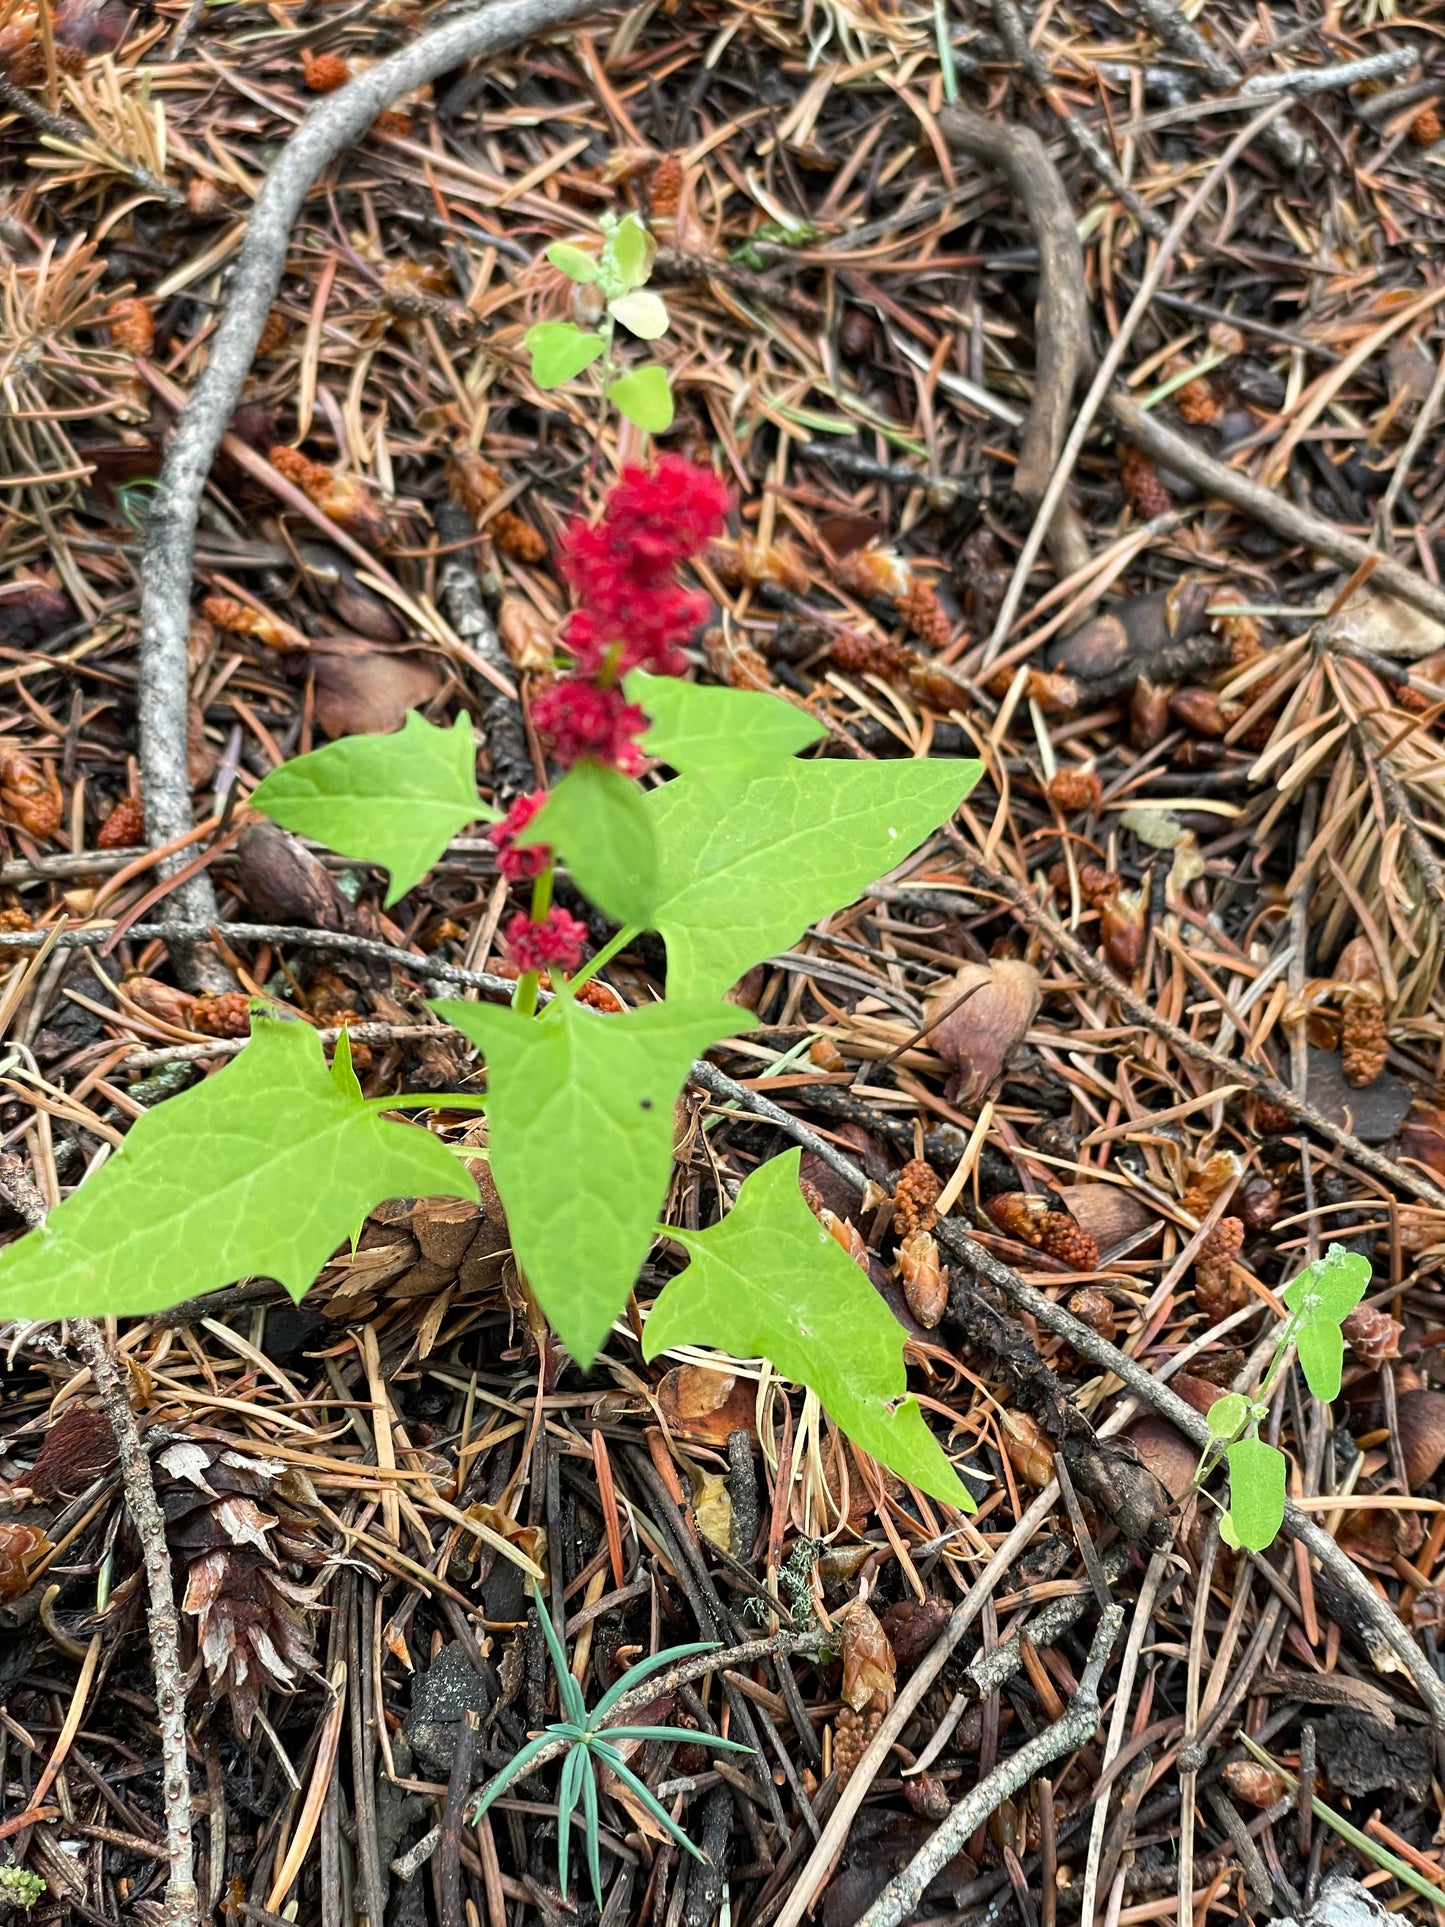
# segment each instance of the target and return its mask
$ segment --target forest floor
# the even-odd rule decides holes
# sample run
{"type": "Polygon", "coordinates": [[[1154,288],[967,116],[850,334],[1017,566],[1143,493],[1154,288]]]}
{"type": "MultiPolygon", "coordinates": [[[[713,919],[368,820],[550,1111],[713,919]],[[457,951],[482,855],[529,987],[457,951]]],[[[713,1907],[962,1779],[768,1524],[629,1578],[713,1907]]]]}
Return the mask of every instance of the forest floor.
{"type": "MultiPolygon", "coordinates": [[[[572,297],[542,252],[632,208],[657,235],[678,449],[716,466],[736,496],[732,529],[696,569],[717,610],[695,652],[700,676],[805,701],[844,757],[978,756],[985,772],[950,831],[738,987],[739,1032],[681,1104],[669,1223],[711,1223],[724,1185],[797,1140],[805,1177],[911,1333],[912,1386],[980,1503],[956,1517],[851,1452],[817,1404],[751,1361],[692,1355],[647,1365],[626,1322],[584,1376],[547,1333],[494,1215],[407,1200],[379,1211],[298,1307],[263,1279],[113,1330],[164,1511],[180,1616],[200,1912],[305,1927],[516,1927],[598,1919],[577,1852],[560,1892],[555,1763],[514,1784],[473,1830],[467,1796],[556,1713],[532,1570],[590,1703],[640,1656],[699,1639],[725,1650],[657,1676],[653,1716],[747,1740],[753,1756],[640,1744],[632,1764],[706,1853],[693,1861],[613,1782],[600,1822],[605,1927],[875,1927],[1342,1917],[1335,1875],[1365,1883],[1350,1920],[1445,1917],[1445,1289],[1445,873],[1445,279],[1442,9],[1214,4],[857,0],[646,2],[548,29],[394,102],[313,183],[200,516],[190,632],[190,872],[214,883],[227,981],[354,1036],[368,1093],[467,1088],[476,1054],[425,1005],[439,983],[509,968],[499,929],[516,904],[479,834],[387,911],[380,873],[296,845],[245,807],[269,769],[335,736],[473,714],[483,790],[504,800],[545,777],[528,706],[555,671],[561,532],[630,454],[577,385],[541,393],[521,341],[572,297]],[[1271,1355],[1282,1287],[1335,1241],[1374,1262],[1332,1408],[1283,1371],[1265,1431],[1288,1451],[1297,1528],[1256,1557],[1223,1544],[1188,1425],[1271,1355]],[[946,1228],[970,1230],[994,1271],[951,1265],[946,1228]]],[[[146,842],[137,711],[143,545],[166,441],[230,299],[251,198],[316,99],[438,24],[417,1],[4,0],[0,7],[0,1184],[5,1235],[22,1231],[28,1184],[56,1203],[137,1118],[239,1048],[245,997],[188,987],[163,931],[176,879],[146,842]]],[[[10,1325],[0,1365],[0,1906],[97,1923],[161,1920],[168,1820],[141,1566],[109,1421],[65,1329],[10,1325]]],[[[607,975],[629,1003],[656,991],[663,957],[643,939],[607,975]]],[[[637,1286],[645,1303],[674,1262],[662,1245],[637,1286]]]]}

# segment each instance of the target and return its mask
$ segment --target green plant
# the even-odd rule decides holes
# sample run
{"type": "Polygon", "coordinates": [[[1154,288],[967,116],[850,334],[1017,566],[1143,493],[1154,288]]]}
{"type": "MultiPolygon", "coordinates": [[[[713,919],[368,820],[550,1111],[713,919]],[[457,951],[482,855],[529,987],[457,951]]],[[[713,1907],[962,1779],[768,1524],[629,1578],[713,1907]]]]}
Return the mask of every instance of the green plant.
{"type": "Polygon", "coordinates": [[[655,242],[635,213],[621,218],[605,213],[600,220],[604,243],[596,257],[569,243],[555,243],[546,250],[546,259],[579,288],[592,288],[601,311],[596,327],[582,328],[570,321],[539,321],[528,330],[524,343],[531,357],[533,378],[543,390],[557,387],[602,360],[602,395],[633,423],[650,433],[664,433],[673,421],[673,402],[666,370],[660,363],[645,363],[619,372],[612,353],[617,323],[647,342],[662,337],[670,325],[666,305],[658,294],[646,290],[656,253],[655,242]]]}
{"type": "Polygon", "coordinates": [[[533,1591],[538,1617],[548,1645],[565,1719],[532,1738],[484,1788],[471,1817],[478,1824],[496,1799],[515,1781],[525,1776],[541,1753],[560,1742],[566,1747],[558,1797],[558,1870],[562,1898],[568,1897],[571,1818],[580,1798],[585,1820],[586,1853],[592,1889],[599,1908],[603,1903],[600,1869],[600,1821],[596,1768],[599,1763],[607,1767],[676,1843],[700,1861],[702,1853],[625,1761],[616,1742],[660,1740],[744,1753],[753,1751],[743,1743],[689,1729],[641,1725],[605,1725],[616,1704],[651,1674],[717,1647],[708,1641],[665,1649],[629,1669],[588,1712],[580,1686],[569,1668],[564,1647],[541,1594],[534,1584],[533,1591]]]}
{"type": "Polygon", "coordinates": [[[1333,1243],[1322,1258],[1311,1263],[1281,1294],[1289,1315],[1276,1332],[1274,1354],[1262,1385],[1254,1396],[1231,1391],[1213,1402],[1206,1417],[1213,1439],[1202,1458],[1195,1484],[1201,1487],[1224,1460],[1228,1462],[1231,1502],[1221,1521],[1221,1534],[1229,1544],[1260,1552],[1272,1543],[1284,1518],[1287,1464],[1283,1453],[1257,1435],[1268,1414],[1269,1395],[1293,1344],[1312,1395],[1328,1403],[1340,1394],[1344,1341],[1341,1325],[1363,1297],[1371,1276],[1370,1260],[1333,1243]]]}
{"type": "Polygon", "coordinates": [[[0,1896],[28,1913],[45,1894],[46,1884],[43,1878],[26,1868],[9,1863],[0,1866],[0,1896]]]}
{"type": "MultiPolygon", "coordinates": [[[[690,1264],[660,1295],[644,1327],[647,1356],[698,1343],[771,1358],[783,1374],[810,1389],[856,1445],[935,1498],[967,1511],[974,1503],[907,1391],[903,1331],[867,1278],[810,1214],[799,1189],[797,1152],[754,1170],[723,1223],[697,1234],[658,1224],[672,1171],[674,1106],[696,1056],[752,1023],[726,993],[743,976],[906,859],[958,806],[980,774],[975,761],[830,759],[815,753],[828,730],[808,710],[768,694],[691,684],[684,647],[711,607],[675,573],[722,530],[730,498],[713,472],[666,453],[650,468],[625,469],[597,521],[569,524],[558,560],[580,603],[561,632],[571,670],[532,696],[531,721],[562,774],[550,791],[517,799],[503,818],[478,793],[470,718],[442,729],[413,713],[395,735],[348,737],[278,767],[253,791],[249,806],[288,828],[388,871],[388,905],[419,882],[459,830],[483,821],[505,878],[530,885],[530,902],[501,931],[519,975],[511,1007],[441,999],[432,1006],[485,1056],[487,1094],[363,1098],[344,1036],[329,1070],[314,1031],[273,1006],[252,1004],[252,1041],[237,1059],[139,1119],[121,1148],[35,1232],[0,1251],[0,1318],[146,1313],[253,1273],[274,1276],[300,1298],[331,1252],[392,1195],[477,1196],[471,1171],[434,1135],[380,1115],[408,1108],[486,1109],[488,1157],[520,1267],[558,1336],[585,1370],[620,1317],[657,1234],[685,1247],[690,1264]],[[645,929],[661,933],[667,952],[666,997],[638,1009],[593,1008],[588,980],[645,929]],[[553,899],[558,869],[619,929],[584,963],[585,925],[553,899]]],[[[576,281],[595,280],[609,317],[586,354],[610,364],[613,321],[647,334],[651,243],[633,216],[608,226],[598,261],[563,246],[551,256],[576,281]]]]}

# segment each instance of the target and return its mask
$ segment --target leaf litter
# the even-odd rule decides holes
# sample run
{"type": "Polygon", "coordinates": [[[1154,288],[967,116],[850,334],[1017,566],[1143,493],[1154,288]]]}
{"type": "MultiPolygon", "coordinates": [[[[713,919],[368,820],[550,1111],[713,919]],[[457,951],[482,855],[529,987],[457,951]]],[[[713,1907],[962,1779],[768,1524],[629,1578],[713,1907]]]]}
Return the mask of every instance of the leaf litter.
{"type": "MultiPolygon", "coordinates": [[[[516,1778],[473,1832],[460,1806],[559,1716],[546,1629],[588,1705],[665,1648],[717,1644],[652,1676],[635,1720],[700,1739],[624,1741],[627,1765],[707,1857],[684,1854],[616,1775],[598,1774],[597,1869],[607,1921],[849,1923],[1323,1918],[1341,1877],[1370,1883],[1351,1905],[1428,1915],[1444,1879],[1430,1698],[1381,1631],[1406,1628],[1435,1672],[1445,1611],[1442,1008],[1440,448],[1439,67],[1431,9],[1092,8],[729,7],[602,14],[392,106],[309,202],[201,520],[190,644],[192,847],[220,888],[226,991],[188,988],[164,935],[165,887],[142,839],[135,705],[140,544],[166,434],[205,357],[250,196],[310,101],[429,25],[428,9],[11,7],[2,22],[0,780],[5,1145],[53,1205],[114,1154],[137,1119],[228,1072],[260,995],[331,1044],[344,1026],[367,1097],[422,1091],[480,1196],[353,1202],[323,1229],[331,1262],[299,1306],[267,1277],[208,1292],[180,1240],[157,1245],[158,1295],[190,1302],[120,1327],[182,1607],[202,1907],[241,1919],[547,1922],[594,1911],[586,1880],[559,1885],[559,1762],[516,1778]],[[791,942],[729,992],[763,1027],[722,1041],[659,1139],[660,1240],[588,1375],[571,1364],[517,1260],[486,1164],[471,1045],[434,1000],[507,978],[508,889],[463,785],[428,883],[391,895],[382,862],[423,867],[383,822],[345,859],[247,823],[247,800],[281,763],[383,727],[479,725],[481,801],[499,806],[545,776],[525,727],[568,603],[551,547],[633,442],[595,441],[577,390],[533,387],[524,340],[570,313],[548,246],[595,247],[599,214],[632,209],[656,234],[679,448],[718,463],[741,508],[696,574],[714,607],[696,652],[705,679],[791,697],[839,785],[877,759],[979,758],[979,786],[904,875],[835,847],[866,894],[791,942]],[[696,1349],[648,1359],[647,1320],[802,1125],[801,1192],[905,1332],[912,1408],[979,1504],[972,1517],[886,1474],[838,1433],[826,1401],[752,1358],[696,1349]],[[1372,1609],[1299,1541],[1238,1556],[1190,1487],[1199,1451],[1168,1416],[1132,1409],[1101,1347],[1117,1346],[1198,1412],[1259,1375],[1287,1283],[1336,1241],[1372,1264],[1330,1407],[1282,1370],[1261,1433],[1289,1455],[1289,1494],[1362,1575],[1372,1609]],[[1153,298],[1006,632],[996,621],[1053,452],[1165,229],[1239,127],[1279,87],[1292,99],[1228,168],[1153,298]],[[1035,204],[948,120],[952,97],[1036,141],[1081,245],[1083,340],[1051,360],[1039,276],[1069,252],[1035,204]],[[1044,1299],[1018,1316],[947,1242],[951,1227],[1044,1299]],[[1013,1779],[1008,1766],[1077,1708],[1088,1730],[1013,1779]],[[1089,1669],[1107,1597],[1128,1629],[1089,1669]]],[[[0,1556],[2,1886],[41,1918],[145,1918],[165,1879],[164,1815],[136,1548],[94,1394],[42,1326],[6,1331],[0,1556]]],[[[601,1009],[646,1005],[663,956],[639,938],[589,988],[601,1009]]],[[[126,1158],[164,1153],[196,1200],[226,1192],[159,1113],[126,1158]]],[[[606,1175],[560,1170],[557,1200],[606,1210],[606,1175]]]]}

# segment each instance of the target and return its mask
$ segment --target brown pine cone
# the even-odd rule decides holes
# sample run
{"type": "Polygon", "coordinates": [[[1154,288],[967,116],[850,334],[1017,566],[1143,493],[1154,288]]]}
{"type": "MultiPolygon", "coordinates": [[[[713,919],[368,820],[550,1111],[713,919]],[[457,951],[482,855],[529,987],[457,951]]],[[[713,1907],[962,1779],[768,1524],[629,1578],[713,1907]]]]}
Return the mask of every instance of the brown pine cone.
{"type": "Polygon", "coordinates": [[[1057,770],[1048,783],[1048,795],[1051,802],[1065,815],[1097,810],[1102,800],[1102,785],[1096,772],[1092,768],[1067,767],[1057,770]]]}
{"type": "Polygon", "coordinates": [[[255,350],[256,358],[268,357],[278,352],[288,339],[290,328],[288,321],[279,309],[272,308],[268,314],[255,350]]]}
{"type": "Polygon", "coordinates": [[[834,1729],[832,1752],[833,1769],[837,1772],[839,1789],[846,1786],[883,1719],[883,1710],[870,1708],[861,1713],[846,1705],[839,1712],[834,1729]]]}
{"type": "Polygon", "coordinates": [[[149,355],[154,344],[155,332],[154,315],[150,303],[138,296],[120,299],[112,306],[106,318],[112,346],[131,355],[149,355]]]}
{"type": "Polygon", "coordinates": [[[1097,1242],[1066,1213],[1050,1211],[1044,1215],[1040,1228],[1040,1245],[1045,1254],[1063,1263],[1072,1271],[1090,1272],[1097,1269],[1099,1258],[1097,1242]]]}
{"type": "Polygon", "coordinates": [[[1387,1021],[1383,1006],[1374,995],[1357,992],[1345,1001],[1342,1012],[1341,1053],[1342,1068],[1345,1081],[1354,1088],[1362,1088],[1373,1083],[1384,1070],[1388,1051],[1387,1021]]]}
{"type": "Polygon", "coordinates": [[[105,850],[129,847],[141,843],[144,838],[144,822],[142,806],[138,797],[127,795],[121,799],[109,813],[97,832],[97,847],[105,850]]]}
{"type": "Polygon", "coordinates": [[[498,548],[512,559],[529,564],[541,563],[548,554],[547,545],[541,534],[519,515],[511,510],[502,510],[493,516],[488,526],[498,548]]]}
{"type": "Polygon", "coordinates": [[[932,584],[913,574],[907,587],[897,598],[898,613],[911,632],[932,649],[939,650],[946,646],[952,637],[952,626],[932,584]]]}
{"type": "MultiPolygon", "coordinates": [[[[34,930],[34,925],[29,913],[18,905],[0,910],[0,931],[18,932],[34,930]]],[[[35,953],[31,950],[11,945],[0,945],[0,963],[12,963],[23,957],[32,957],[35,953]]]]}
{"type": "Polygon", "coordinates": [[[1375,1366],[1399,1356],[1399,1341],[1404,1328],[1399,1321],[1381,1310],[1361,1307],[1343,1321],[1342,1330],[1356,1357],[1366,1365],[1375,1366]]]}
{"type": "Polygon", "coordinates": [[[1144,521],[1152,520],[1171,511],[1172,501],[1156,470],[1146,457],[1127,444],[1121,444],[1118,455],[1121,486],[1126,499],[1144,521]]]}
{"type": "Polygon", "coordinates": [[[856,675],[874,674],[885,680],[906,679],[917,660],[913,651],[894,641],[853,631],[845,631],[836,637],[830,645],[829,653],[831,661],[846,674],[856,675]]]}
{"type": "Polygon", "coordinates": [[[799,1176],[799,1187],[805,1201],[813,1215],[821,1220],[822,1213],[826,1208],[824,1198],[814,1183],[807,1178],[799,1176]]]}
{"type": "Polygon", "coordinates": [[[1042,1224],[1048,1210],[1044,1200],[1036,1195],[1019,1192],[1005,1192],[985,1200],[985,1209],[989,1217],[1004,1235],[1035,1249],[1041,1248],[1043,1240],[1042,1224]]]}
{"type": "Polygon", "coordinates": [[[1291,1111],[1262,1098],[1257,1105],[1255,1117],[1258,1131],[1265,1136],[1282,1136],[1294,1127],[1295,1120],[1291,1111]]]}
{"type": "Polygon", "coordinates": [[[1080,890],[1086,904],[1091,908],[1098,909],[1117,895],[1122,885],[1122,879],[1118,874],[1092,863],[1086,863],[1080,868],[1079,875],[1080,890]]]}
{"type": "Polygon", "coordinates": [[[333,52],[316,55],[304,46],[301,51],[304,84],[309,91],[320,94],[334,91],[345,85],[352,78],[350,65],[344,57],[333,52]]]}
{"type": "Polygon", "coordinates": [[[1435,145],[1445,133],[1445,127],[1438,112],[1432,108],[1427,108],[1415,117],[1410,126],[1410,137],[1413,144],[1422,148],[1435,145]]]}
{"type": "Polygon", "coordinates": [[[926,1161],[915,1158],[904,1165],[895,1186],[893,1201],[893,1227],[900,1242],[919,1232],[932,1230],[938,1219],[934,1206],[943,1189],[942,1183],[926,1161]]]}
{"type": "Polygon", "coordinates": [[[0,808],[7,820],[38,840],[44,840],[54,835],[61,825],[64,809],[60,785],[52,763],[34,759],[18,751],[0,750],[0,808]]]}
{"type": "Polygon", "coordinates": [[[1176,391],[1173,399],[1180,416],[1189,424],[1209,424],[1217,421],[1223,412],[1222,405],[1206,378],[1196,377],[1176,391]]]}
{"type": "Polygon", "coordinates": [[[207,1036],[230,1039],[247,1037],[250,1027],[249,1000],[243,992],[235,991],[197,997],[191,1011],[191,1028],[207,1036]]]}
{"type": "Polygon", "coordinates": [[[1113,1343],[1117,1327],[1115,1308],[1106,1291],[1090,1287],[1074,1292],[1067,1302],[1067,1310],[1107,1342],[1113,1343]]]}
{"type": "Polygon", "coordinates": [[[1232,1261],[1243,1245],[1244,1225],[1238,1217],[1225,1216],[1220,1219],[1205,1237],[1195,1262],[1195,1297],[1200,1309],[1213,1323],[1242,1308],[1249,1298],[1247,1287],[1233,1276],[1232,1261]]]}
{"type": "Polygon", "coordinates": [[[653,170],[649,187],[652,214],[655,219],[672,219],[678,212],[683,181],[683,162],[680,154],[670,153],[661,157],[653,170]]]}

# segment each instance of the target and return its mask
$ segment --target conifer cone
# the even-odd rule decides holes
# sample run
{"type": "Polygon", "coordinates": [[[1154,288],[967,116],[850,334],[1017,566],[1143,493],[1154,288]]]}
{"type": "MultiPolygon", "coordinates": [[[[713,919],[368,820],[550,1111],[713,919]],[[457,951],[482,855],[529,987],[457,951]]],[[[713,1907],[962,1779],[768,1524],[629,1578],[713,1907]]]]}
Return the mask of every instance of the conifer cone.
{"type": "Polygon", "coordinates": [[[1243,1245],[1244,1225],[1238,1217],[1225,1216],[1220,1219],[1207,1235],[1200,1248],[1195,1265],[1195,1297],[1200,1309],[1210,1320],[1215,1322],[1242,1308],[1248,1297],[1247,1287],[1233,1276],[1231,1262],[1243,1245]]]}
{"type": "Polygon", "coordinates": [[[1343,1004],[1341,1039],[1341,1063],[1345,1081],[1354,1088],[1362,1088],[1374,1082],[1384,1070],[1388,1051],[1387,1019],[1383,1006],[1376,995],[1358,993],[1348,997],[1343,1004]]]}
{"type": "Polygon", "coordinates": [[[900,1243],[920,1232],[931,1231],[938,1220],[934,1206],[944,1187],[927,1161],[914,1158],[904,1165],[895,1186],[893,1201],[893,1226],[900,1243]]]}
{"type": "Polygon", "coordinates": [[[1129,444],[1121,444],[1118,455],[1121,485],[1126,498],[1139,516],[1147,522],[1168,513],[1173,508],[1170,496],[1152,463],[1129,444]]]}
{"type": "Polygon", "coordinates": [[[1044,1216],[1039,1227],[1041,1250],[1075,1271],[1091,1272],[1098,1268],[1099,1255],[1096,1240],[1064,1212],[1049,1211],[1044,1216]]]}

